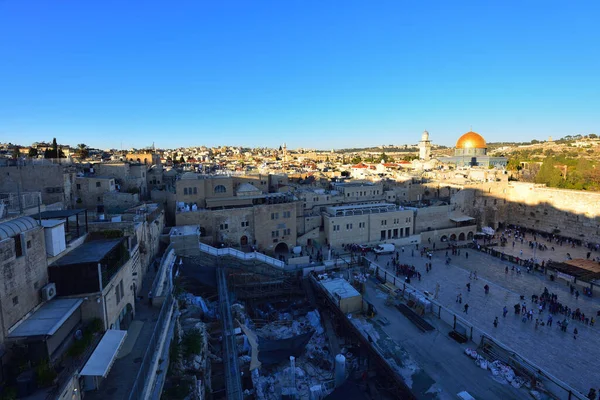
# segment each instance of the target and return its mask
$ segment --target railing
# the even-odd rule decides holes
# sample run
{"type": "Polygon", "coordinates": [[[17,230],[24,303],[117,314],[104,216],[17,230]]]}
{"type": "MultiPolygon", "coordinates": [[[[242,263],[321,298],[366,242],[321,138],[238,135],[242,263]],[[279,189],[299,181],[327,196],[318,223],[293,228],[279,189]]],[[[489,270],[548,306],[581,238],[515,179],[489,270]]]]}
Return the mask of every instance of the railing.
{"type": "Polygon", "coordinates": [[[460,315],[442,305],[435,300],[421,292],[411,285],[406,283],[403,278],[397,277],[393,274],[380,267],[375,263],[364,258],[364,265],[371,265],[376,267],[376,275],[400,289],[400,294],[404,300],[415,300],[419,297],[424,297],[432,304],[431,313],[437,316],[437,318],[450,325],[455,329],[462,327],[467,337],[477,345],[481,344],[485,341],[492,343],[502,349],[511,356],[512,363],[516,364],[521,368],[519,369],[533,372],[537,381],[542,383],[544,388],[550,392],[555,398],[568,400],[575,399],[579,399],[583,400],[588,398],[578,391],[517,353],[509,347],[491,336],[486,332],[476,327],[465,319],[460,315]]]}
{"type": "MultiPolygon", "coordinates": [[[[161,333],[165,326],[167,316],[171,315],[171,311],[174,305],[172,270],[170,269],[166,271],[167,277],[166,286],[167,284],[167,295],[163,303],[150,340],[149,342],[133,386],[130,393],[129,400],[139,400],[144,398],[145,387],[150,377],[150,370],[153,364],[153,359],[157,351],[157,347],[159,344],[161,333]]],[[[166,251],[162,258],[161,263],[165,261],[168,251],[166,251]]]]}
{"type": "Polygon", "coordinates": [[[200,251],[215,256],[219,257],[224,256],[231,256],[237,258],[241,260],[257,260],[281,269],[286,269],[286,265],[283,261],[277,260],[273,258],[258,252],[245,253],[241,251],[235,249],[229,248],[224,248],[218,249],[204,243],[200,243],[200,251]]]}
{"type": "Polygon", "coordinates": [[[176,257],[174,249],[172,242],[167,248],[164,253],[159,264],[159,268],[152,285],[151,290],[154,297],[160,296],[164,295],[164,290],[161,290],[160,284],[167,284],[167,287],[165,289],[169,290],[168,283],[168,278],[166,274],[173,270],[171,268],[174,264],[176,257]]]}

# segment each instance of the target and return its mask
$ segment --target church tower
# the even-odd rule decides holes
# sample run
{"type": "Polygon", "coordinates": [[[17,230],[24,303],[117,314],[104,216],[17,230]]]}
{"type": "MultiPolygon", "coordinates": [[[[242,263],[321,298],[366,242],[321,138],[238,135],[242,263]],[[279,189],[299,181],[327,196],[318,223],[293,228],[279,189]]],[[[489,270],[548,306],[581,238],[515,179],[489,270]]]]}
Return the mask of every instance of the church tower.
{"type": "Polygon", "coordinates": [[[422,135],[421,140],[419,143],[419,159],[422,160],[426,161],[430,160],[431,156],[431,143],[429,139],[429,133],[425,130],[422,135]]]}

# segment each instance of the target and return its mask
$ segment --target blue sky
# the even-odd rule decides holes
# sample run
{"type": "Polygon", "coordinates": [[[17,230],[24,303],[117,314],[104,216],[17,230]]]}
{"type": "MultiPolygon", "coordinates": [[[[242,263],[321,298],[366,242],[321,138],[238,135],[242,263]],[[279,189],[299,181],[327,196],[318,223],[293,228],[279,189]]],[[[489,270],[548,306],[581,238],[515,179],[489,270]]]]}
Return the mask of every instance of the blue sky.
{"type": "Polygon", "coordinates": [[[530,1],[280,1],[54,1],[0,0],[0,142],[27,144],[57,137],[59,143],[83,143],[99,148],[142,147],[156,143],[157,147],[211,145],[275,146],[287,141],[288,147],[333,148],[389,144],[415,143],[426,128],[434,143],[450,145],[471,126],[489,141],[542,139],[577,134],[600,133],[600,31],[598,24],[600,2],[530,1]]]}

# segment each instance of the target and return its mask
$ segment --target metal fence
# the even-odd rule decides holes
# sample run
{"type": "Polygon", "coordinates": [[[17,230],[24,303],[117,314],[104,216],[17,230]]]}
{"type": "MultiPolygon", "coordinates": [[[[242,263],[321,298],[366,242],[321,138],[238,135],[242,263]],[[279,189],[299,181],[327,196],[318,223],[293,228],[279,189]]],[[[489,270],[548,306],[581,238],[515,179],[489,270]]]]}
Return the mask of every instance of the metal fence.
{"type": "MultiPolygon", "coordinates": [[[[458,314],[442,305],[432,298],[434,294],[426,294],[420,291],[411,285],[406,283],[403,278],[397,277],[393,274],[380,267],[376,266],[376,273],[377,277],[382,279],[400,289],[399,294],[404,300],[411,300],[416,301],[420,298],[426,297],[431,304],[431,309],[425,309],[444,322],[453,327],[453,329],[463,334],[478,346],[487,342],[497,347],[507,354],[509,359],[508,364],[521,370],[530,373],[554,398],[564,400],[580,399],[583,400],[588,398],[584,395],[541,368],[532,362],[521,356],[509,347],[496,339],[486,332],[475,326],[458,314]]],[[[364,265],[377,265],[365,258],[364,265]]]]}
{"type": "MultiPolygon", "coordinates": [[[[167,294],[163,303],[153,332],[139,369],[133,386],[130,393],[129,400],[139,400],[143,398],[145,387],[150,377],[150,372],[154,355],[157,354],[157,347],[159,344],[161,333],[165,326],[167,317],[171,313],[175,300],[173,294],[173,289],[172,270],[167,270],[167,294]]],[[[166,251],[161,260],[161,267],[164,262],[169,251],[166,251]]]]}
{"type": "Polygon", "coordinates": [[[211,255],[218,256],[231,256],[237,258],[241,260],[257,260],[281,269],[286,269],[286,265],[284,261],[277,260],[264,254],[256,252],[247,253],[231,248],[224,248],[218,249],[204,243],[200,243],[200,250],[211,255]]]}

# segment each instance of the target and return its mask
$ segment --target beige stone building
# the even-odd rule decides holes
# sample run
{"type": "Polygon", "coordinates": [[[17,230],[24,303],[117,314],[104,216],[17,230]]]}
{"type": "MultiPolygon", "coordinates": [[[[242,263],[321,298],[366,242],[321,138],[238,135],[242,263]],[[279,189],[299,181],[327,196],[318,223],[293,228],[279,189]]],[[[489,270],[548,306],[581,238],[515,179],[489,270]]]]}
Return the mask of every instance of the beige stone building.
{"type": "Polygon", "coordinates": [[[324,216],[324,230],[327,243],[333,246],[350,243],[359,243],[364,244],[399,239],[411,236],[414,232],[414,210],[400,208],[394,204],[384,203],[372,204],[352,205],[333,207],[327,207],[324,216]]]}
{"type": "Polygon", "coordinates": [[[186,173],[176,184],[177,209],[176,214],[176,225],[200,225],[201,240],[214,244],[222,244],[230,246],[252,246],[262,251],[274,251],[286,253],[296,244],[297,231],[296,226],[296,203],[291,195],[282,193],[266,193],[248,181],[254,181],[266,190],[269,184],[268,176],[244,177],[218,176],[210,176],[191,173],[186,173]]]}
{"type": "Polygon", "coordinates": [[[116,186],[114,178],[102,176],[98,176],[82,177],[80,176],[75,178],[75,207],[78,208],[94,209],[98,206],[103,205],[103,197],[106,192],[116,192],[116,186]]]}

